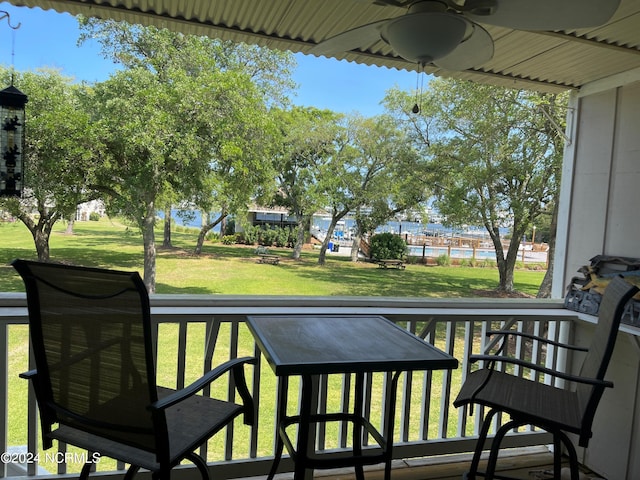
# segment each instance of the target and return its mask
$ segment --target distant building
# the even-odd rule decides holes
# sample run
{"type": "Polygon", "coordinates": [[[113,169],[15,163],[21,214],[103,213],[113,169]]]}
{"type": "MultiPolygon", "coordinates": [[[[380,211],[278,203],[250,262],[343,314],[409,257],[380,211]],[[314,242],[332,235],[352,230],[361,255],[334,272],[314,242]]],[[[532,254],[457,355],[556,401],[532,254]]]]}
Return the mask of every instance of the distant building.
{"type": "Polygon", "coordinates": [[[294,215],[290,215],[287,209],[283,207],[263,207],[254,205],[249,208],[247,216],[248,224],[254,225],[267,225],[280,227],[297,226],[297,217],[294,215]]]}
{"type": "Polygon", "coordinates": [[[83,203],[77,206],[75,220],[78,221],[86,221],[90,220],[90,215],[93,213],[97,213],[101,217],[105,215],[106,213],[104,202],[101,200],[93,200],[88,202],[83,203]]]}

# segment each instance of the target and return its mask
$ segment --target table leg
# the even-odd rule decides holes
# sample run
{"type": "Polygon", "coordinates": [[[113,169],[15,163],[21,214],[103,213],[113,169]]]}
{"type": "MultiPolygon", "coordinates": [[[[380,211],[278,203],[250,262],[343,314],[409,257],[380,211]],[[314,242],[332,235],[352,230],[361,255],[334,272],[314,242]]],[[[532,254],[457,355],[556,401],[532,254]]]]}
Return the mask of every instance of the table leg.
{"type": "Polygon", "coordinates": [[[402,372],[399,371],[392,374],[390,387],[387,393],[387,399],[385,409],[385,424],[383,428],[383,434],[386,445],[384,447],[386,455],[384,479],[387,480],[391,480],[392,453],[393,447],[394,425],[397,388],[399,378],[402,372]]]}
{"type": "MultiPolygon", "coordinates": [[[[362,418],[363,414],[364,392],[364,373],[356,373],[356,377],[354,397],[354,408],[353,413],[355,418],[362,418]]],[[[362,424],[358,422],[354,422],[353,431],[353,451],[355,456],[357,457],[362,455],[362,444],[364,432],[362,424]]],[[[356,480],[364,480],[364,473],[362,465],[355,465],[356,480]]]]}
{"type": "Polygon", "coordinates": [[[317,397],[317,388],[319,377],[310,375],[302,375],[302,390],[300,404],[300,419],[297,442],[297,458],[295,459],[294,476],[294,480],[305,480],[308,471],[308,478],[313,479],[313,470],[308,469],[307,464],[307,459],[315,452],[315,428],[312,428],[311,419],[312,412],[314,405],[314,401],[317,397]]]}
{"type": "Polygon", "coordinates": [[[276,420],[276,442],[274,448],[274,458],[267,480],[272,480],[276,473],[284,450],[284,442],[280,432],[283,423],[286,417],[286,407],[288,399],[288,377],[278,377],[278,394],[276,403],[277,407],[276,420]]]}
{"type": "Polygon", "coordinates": [[[271,468],[267,477],[267,480],[273,480],[274,477],[277,471],[278,466],[282,456],[284,447],[284,443],[278,431],[277,437],[276,446],[274,454],[274,459],[271,468]]]}

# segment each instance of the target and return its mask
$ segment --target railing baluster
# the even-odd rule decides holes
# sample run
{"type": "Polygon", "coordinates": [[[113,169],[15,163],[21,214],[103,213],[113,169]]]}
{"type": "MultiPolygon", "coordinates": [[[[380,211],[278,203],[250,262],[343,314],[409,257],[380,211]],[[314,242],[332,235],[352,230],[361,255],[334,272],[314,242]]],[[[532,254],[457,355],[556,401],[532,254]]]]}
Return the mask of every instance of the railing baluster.
{"type": "MultiPolygon", "coordinates": [[[[351,391],[352,379],[352,374],[343,374],[341,384],[341,412],[347,413],[350,409],[350,397],[349,392],[351,391]]],[[[348,425],[346,422],[342,422],[338,434],[338,448],[346,448],[348,443],[348,425]]]]}
{"type": "MultiPolygon", "coordinates": [[[[209,371],[213,368],[213,356],[220,330],[220,321],[214,318],[210,318],[205,321],[205,337],[203,365],[203,374],[209,371]]],[[[208,450],[208,446],[206,442],[200,449],[200,454],[203,458],[207,458],[208,450]]],[[[211,394],[211,387],[209,383],[203,390],[203,395],[208,396],[211,394]]]]}
{"type": "MultiPolygon", "coordinates": [[[[440,398],[440,414],[438,434],[439,438],[448,438],[448,429],[449,413],[451,401],[451,392],[452,374],[451,370],[445,370],[441,372],[442,376],[442,384],[440,398]]],[[[455,340],[455,333],[457,322],[446,322],[445,346],[444,350],[449,354],[454,356],[455,350],[454,346],[455,340]]]]}
{"type": "MultiPolygon", "coordinates": [[[[468,360],[473,351],[474,329],[475,324],[471,321],[464,321],[464,339],[462,360],[460,365],[461,373],[461,384],[464,383],[470,371],[471,365],[468,360]]],[[[465,405],[459,415],[458,420],[457,435],[461,437],[465,436],[467,425],[467,406],[465,405]]]]}
{"type": "MultiPolygon", "coordinates": [[[[238,321],[233,321],[230,323],[229,342],[229,360],[234,359],[238,357],[238,348],[239,328],[238,321]]],[[[230,423],[226,427],[225,453],[224,457],[227,461],[232,460],[233,456],[234,423],[230,423]]],[[[229,378],[227,396],[227,400],[232,402],[235,401],[235,385],[232,377],[229,373],[229,378]]]]}
{"type": "MultiPolygon", "coordinates": [[[[405,372],[403,375],[403,382],[401,406],[400,438],[402,442],[408,442],[410,437],[411,413],[413,382],[413,372],[405,372]]],[[[415,321],[409,321],[407,325],[407,330],[414,334],[416,333],[416,326],[415,321]]]]}
{"type": "MultiPolygon", "coordinates": [[[[9,324],[2,324],[0,327],[0,414],[4,420],[9,418],[8,391],[8,354],[9,332],[9,324]]],[[[7,452],[7,429],[8,421],[0,421],[0,453],[7,452]]],[[[0,461],[0,478],[7,476],[7,469],[4,461],[0,461]]]]}
{"type": "MultiPolygon", "coordinates": [[[[327,410],[329,375],[321,375],[319,379],[318,413],[325,414],[327,410]]],[[[326,449],[326,422],[317,424],[317,433],[316,437],[318,450],[321,451],[326,449]]]]}
{"type": "MultiPolygon", "coordinates": [[[[365,374],[364,387],[364,411],[363,416],[368,419],[371,419],[371,412],[373,399],[372,395],[373,389],[373,374],[368,373],[365,374]]],[[[363,437],[363,446],[367,446],[369,443],[368,436],[363,437]]]]}
{"type": "Polygon", "coordinates": [[[186,367],[187,338],[187,321],[181,321],[178,325],[178,338],[177,361],[176,389],[183,389],[185,385],[186,367]]]}
{"type": "Polygon", "coordinates": [[[254,344],[254,355],[257,359],[253,369],[252,386],[253,397],[255,402],[254,407],[254,415],[255,423],[251,426],[250,435],[250,440],[249,452],[250,458],[257,458],[259,433],[260,415],[260,410],[257,403],[261,396],[260,380],[262,371],[262,358],[258,346],[254,344]]]}

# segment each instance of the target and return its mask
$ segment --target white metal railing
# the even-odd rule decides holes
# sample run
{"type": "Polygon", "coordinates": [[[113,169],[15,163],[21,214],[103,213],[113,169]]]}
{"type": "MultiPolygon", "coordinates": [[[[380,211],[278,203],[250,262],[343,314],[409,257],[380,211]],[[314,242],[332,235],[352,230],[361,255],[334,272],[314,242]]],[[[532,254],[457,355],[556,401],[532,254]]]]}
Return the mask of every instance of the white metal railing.
{"type": "MultiPolygon", "coordinates": [[[[265,314],[377,314],[385,316],[459,359],[461,367],[451,372],[416,372],[403,375],[399,384],[394,434],[394,458],[407,458],[467,452],[473,449],[482,414],[479,408],[472,417],[450,405],[471,366],[469,355],[491,348],[484,335],[488,328],[502,327],[524,329],[560,341],[566,341],[576,313],[561,309],[561,302],[533,300],[430,300],[394,298],[334,297],[279,297],[158,295],[152,297],[152,317],[157,326],[158,384],[179,388],[226,358],[260,354],[244,322],[246,315],[265,314]]],[[[23,294],[0,294],[0,357],[8,360],[0,362],[0,452],[14,452],[13,460],[26,460],[26,465],[2,465],[1,476],[47,475],[43,468],[55,476],[79,471],[84,453],[62,447],[53,454],[39,450],[36,404],[25,383],[16,376],[28,367],[26,302],[23,294]]],[[[277,393],[281,387],[267,364],[261,360],[249,373],[249,386],[258,405],[258,422],[251,428],[239,422],[214,437],[203,451],[219,479],[267,474],[272,457],[275,435],[277,393]]],[[[347,375],[320,377],[318,408],[322,411],[348,410],[351,377],[347,375]]],[[[366,408],[372,423],[382,429],[386,388],[391,376],[384,374],[372,374],[367,379],[366,408]]],[[[330,426],[317,431],[317,448],[329,456],[349,447],[350,435],[342,428],[330,426]]],[[[518,343],[513,354],[562,369],[567,359],[558,358],[554,349],[544,350],[541,345],[525,346],[518,343]]],[[[549,443],[545,433],[523,430],[508,437],[512,447],[549,443]]],[[[94,476],[121,474],[123,465],[101,461],[94,476]]],[[[227,384],[211,393],[225,399],[231,390],[227,384]]],[[[299,388],[298,378],[288,380],[289,391],[299,388]]],[[[295,395],[290,395],[289,411],[296,408],[295,395]]],[[[291,469],[291,462],[285,457],[281,469],[291,469]]],[[[517,370],[515,374],[530,375],[517,370]]]]}

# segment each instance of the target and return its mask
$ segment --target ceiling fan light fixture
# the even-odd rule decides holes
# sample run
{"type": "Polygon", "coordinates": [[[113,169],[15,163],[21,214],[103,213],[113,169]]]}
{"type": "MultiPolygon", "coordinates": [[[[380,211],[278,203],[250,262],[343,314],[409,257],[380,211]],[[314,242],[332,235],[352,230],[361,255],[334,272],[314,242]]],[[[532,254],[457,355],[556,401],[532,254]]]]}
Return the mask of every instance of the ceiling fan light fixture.
{"type": "Polygon", "coordinates": [[[396,18],[388,22],[382,30],[382,37],[393,49],[398,55],[407,60],[421,64],[428,64],[451,53],[463,40],[467,31],[468,21],[458,15],[441,12],[422,12],[396,18]]]}

